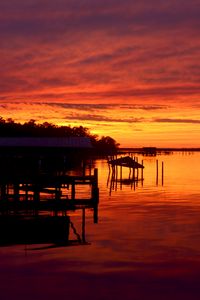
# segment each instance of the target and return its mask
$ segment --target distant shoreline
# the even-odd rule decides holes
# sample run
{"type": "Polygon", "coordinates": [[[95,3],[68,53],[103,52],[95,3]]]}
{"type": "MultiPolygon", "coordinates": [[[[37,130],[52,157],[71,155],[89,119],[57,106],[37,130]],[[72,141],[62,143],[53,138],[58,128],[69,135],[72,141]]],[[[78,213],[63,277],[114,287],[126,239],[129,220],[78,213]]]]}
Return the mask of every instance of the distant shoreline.
{"type": "Polygon", "coordinates": [[[157,151],[155,152],[166,152],[170,151],[169,152],[173,151],[182,152],[199,152],[200,150],[200,148],[179,148],[165,147],[167,148],[161,147],[163,148],[151,147],[121,147],[120,149],[119,147],[117,151],[118,153],[123,152],[143,152],[144,150],[144,148],[153,148],[157,151]]]}

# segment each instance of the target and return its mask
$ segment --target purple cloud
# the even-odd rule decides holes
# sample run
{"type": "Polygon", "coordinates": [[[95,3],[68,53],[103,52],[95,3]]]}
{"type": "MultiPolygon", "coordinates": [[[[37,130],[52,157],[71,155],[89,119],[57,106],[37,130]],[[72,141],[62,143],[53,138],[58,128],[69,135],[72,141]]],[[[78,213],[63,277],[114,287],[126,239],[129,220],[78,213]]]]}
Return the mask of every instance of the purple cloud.
{"type": "Polygon", "coordinates": [[[168,118],[157,118],[153,120],[154,122],[163,123],[187,123],[196,124],[200,124],[200,120],[196,119],[184,119],[168,118]]]}

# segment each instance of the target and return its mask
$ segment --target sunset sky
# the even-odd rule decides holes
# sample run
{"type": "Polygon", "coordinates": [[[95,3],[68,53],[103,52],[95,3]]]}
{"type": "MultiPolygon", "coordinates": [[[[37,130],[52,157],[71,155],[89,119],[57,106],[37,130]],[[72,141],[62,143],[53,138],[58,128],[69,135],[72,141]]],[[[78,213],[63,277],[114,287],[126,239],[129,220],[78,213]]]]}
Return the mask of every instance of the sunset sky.
{"type": "Polygon", "coordinates": [[[84,126],[90,128],[91,132],[100,135],[109,135],[116,139],[122,146],[200,147],[200,0],[175,0],[171,1],[151,0],[7,0],[0,2],[0,114],[5,119],[10,118],[23,123],[32,119],[39,123],[46,121],[60,125],[84,126]]]}

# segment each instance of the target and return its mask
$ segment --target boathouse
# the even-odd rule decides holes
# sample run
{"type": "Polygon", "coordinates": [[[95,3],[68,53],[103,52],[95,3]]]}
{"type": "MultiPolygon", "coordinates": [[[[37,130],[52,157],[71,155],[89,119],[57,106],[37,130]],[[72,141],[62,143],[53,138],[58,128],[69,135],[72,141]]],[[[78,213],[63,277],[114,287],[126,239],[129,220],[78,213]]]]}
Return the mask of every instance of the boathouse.
{"type": "Polygon", "coordinates": [[[126,157],[122,157],[114,159],[109,160],[108,163],[112,165],[113,166],[118,166],[132,168],[137,169],[141,168],[142,170],[144,167],[143,165],[138,163],[137,161],[132,158],[128,156],[124,156],[126,157]]]}
{"type": "MultiPolygon", "coordinates": [[[[54,242],[52,243],[68,242],[70,222],[66,212],[73,210],[82,209],[85,217],[85,209],[93,210],[94,223],[98,222],[98,201],[99,197],[98,182],[98,170],[94,168],[94,174],[91,174],[91,168],[86,170],[86,158],[92,146],[89,138],[83,137],[11,137],[0,137],[0,162],[1,166],[0,179],[0,228],[0,246],[4,244],[29,243],[43,243],[54,242]],[[75,173],[71,174],[71,170],[78,171],[75,173]]],[[[84,233],[81,241],[85,241],[84,233]]],[[[70,225],[75,232],[74,226],[70,225]]]]}
{"type": "Polygon", "coordinates": [[[87,149],[91,149],[92,145],[90,139],[86,137],[0,137],[0,151],[10,151],[14,150],[16,151],[23,150],[27,151],[28,150],[33,149],[33,151],[38,150],[48,150],[46,149],[53,150],[76,150],[80,149],[82,150],[87,149]]]}
{"type": "Polygon", "coordinates": [[[155,147],[143,147],[142,150],[142,154],[145,156],[156,156],[157,152],[157,148],[155,147]]]}
{"type": "Polygon", "coordinates": [[[129,181],[133,181],[131,182],[138,181],[139,179],[143,180],[143,168],[144,170],[143,161],[142,164],[138,163],[138,159],[137,158],[133,158],[129,156],[124,156],[126,157],[114,158],[108,159],[109,169],[110,171],[110,166],[111,164],[112,176],[112,181],[117,181],[118,179],[118,166],[120,169],[120,182],[122,183],[123,179],[122,172],[122,167],[129,168],[129,181]],[[139,169],[141,169],[141,178],[139,178],[139,169]]]}

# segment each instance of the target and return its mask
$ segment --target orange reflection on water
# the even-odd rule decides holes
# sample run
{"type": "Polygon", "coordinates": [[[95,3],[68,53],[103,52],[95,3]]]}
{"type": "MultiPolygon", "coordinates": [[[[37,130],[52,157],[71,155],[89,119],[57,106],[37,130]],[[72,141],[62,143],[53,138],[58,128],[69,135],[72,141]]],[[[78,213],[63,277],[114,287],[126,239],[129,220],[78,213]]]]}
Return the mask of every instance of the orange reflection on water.
{"type": "MultiPolygon", "coordinates": [[[[138,157],[144,160],[144,181],[142,186],[139,181],[134,190],[128,183],[120,185],[110,193],[107,181],[109,171],[106,159],[95,161],[99,171],[100,200],[99,205],[99,221],[97,225],[93,223],[92,211],[86,209],[85,236],[87,243],[68,247],[36,248],[31,245],[21,245],[12,247],[0,248],[0,287],[3,298],[35,299],[54,299],[58,297],[62,298],[67,294],[70,299],[114,299],[118,300],[147,299],[161,300],[176,299],[186,300],[199,298],[200,258],[200,215],[199,164],[200,152],[189,155],[178,153],[174,155],[151,157],[138,157]],[[160,166],[164,160],[164,181],[162,185],[160,166]],[[158,180],[156,180],[156,159],[159,159],[159,169],[158,180]]],[[[68,213],[79,235],[82,229],[81,215],[78,211],[68,213]]],[[[75,231],[70,231],[70,239],[74,239],[75,231]]],[[[124,171],[123,176],[128,176],[128,171],[124,171]]]]}
{"type": "MultiPolygon", "coordinates": [[[[100,207],[99,212],[101,221],[97,229],[100,241],[106,238],[110,253],[109,258],[111,261],[114,256],[116,261],[137,260],[147,261],[179,259],[189,259],[192,252],[192,257],[196,259],[196,254],[200,249],[200,217],[199,164],[200,153],[177,153],[173,155],[161,155],[154,157],[139,157],[139,160],[143,159],[145,168],[144,173],[144,181],[142,185],[139,181],[134,190],[131,185],[126,184],[118,185],[117,189],[113,189],[111,195],[107,181],[109,170],[106,161],[97,161],[97,167],[99,168],[100,186],[100,207]],[[161,175],[161,162],[164,161],[164,179],[162,183],[161,175]],[[158,182],[156,178],[156,161],[158,159],[159,163],[158,182]]],[[[125,178],[128,174],[128,171],[122,171],[125,178]]]]}

